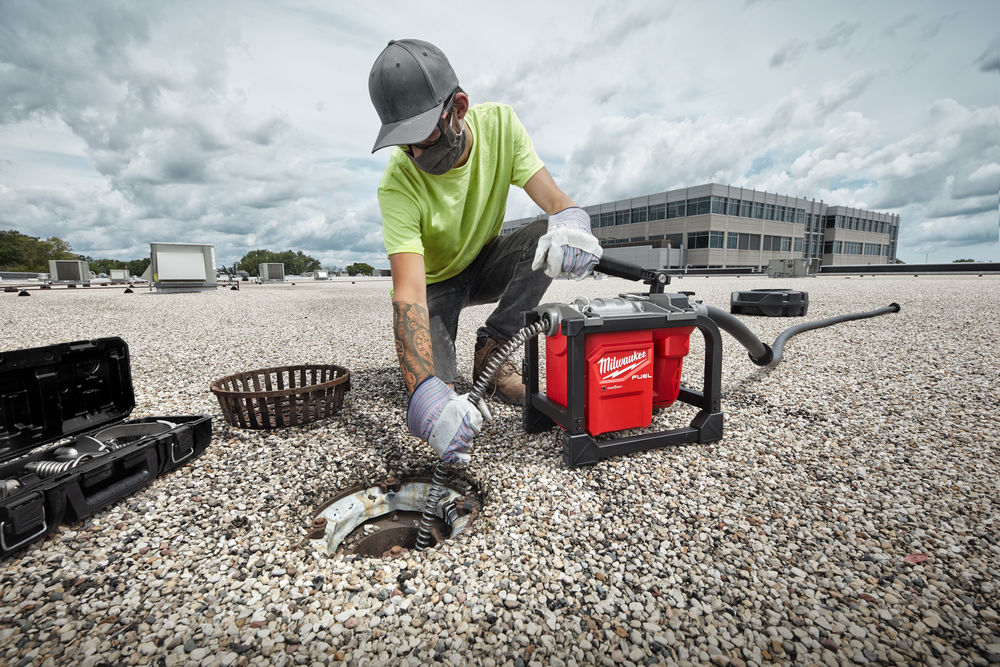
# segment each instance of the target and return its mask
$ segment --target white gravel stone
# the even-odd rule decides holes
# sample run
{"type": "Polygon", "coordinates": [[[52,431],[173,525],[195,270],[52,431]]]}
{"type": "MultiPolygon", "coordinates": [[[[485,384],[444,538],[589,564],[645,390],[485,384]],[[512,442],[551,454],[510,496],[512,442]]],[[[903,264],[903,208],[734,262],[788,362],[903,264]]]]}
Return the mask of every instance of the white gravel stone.
{"type": "MultiPolygon", "coordinates": [[[[436,548],[390,560],[321,555],[300,546],[316,510],[343,488],[377,483],[391,473],[404,478],[428,474],[432,452],[404,430],[406,396],[393,349],[388,280],[257,286],[211,293],[164,295],[105,288],[33,291],[30,300],[0,293],[0,350],[119,335],[129,342],[136,403],[132,416],[212,414],[214,438],[206,453],[123,500],[5,560],[0,571],[0,664],[79,658],[82,664],[303,664],[331,662],[389,664],[606,664],[621,663],[812,664],[845,662],[978,663],[998,658],[998,453],[1000,386],[1000,277],[822,277],[801,281],[687,277],[671,284],[725,310],[732,290],[786,286],[810,291],[807,318],[740,318],[767,343],[791,324],[900,303],[901,313],[804,333],[789,340],[781,365],[763,371],[724,333],[722,407],[727,419],[722,441],[636,453],[575,470],[564,467],[559,431],[524,434],[519,409],[491,401],[494,420],[476,440],[472,463],[456,473],[482,498],[481,514],[466,532],[436,548]],[[352,387],[340,415],[306,427],[260,432],[228,427],[207,385],[222,375],[271,366],[330,361],[352,371],[352,387]],[[929,556],[922,564],[903,561],[914,552],[929,556]]],[[[554,283],[546,302],[640,291],[641,285],[611,279],[554,283]]],[[[458,364],[470,375],[475,330],[491,309],[481,305],[464,313],[459,326],[458,364]]],[[[683,371],[684,384],[700,389],[705,345],[696,332],[683,371]]],[[[686,426],[695,411],[679,404],[654,414],[654,428],[686,426]]]]}

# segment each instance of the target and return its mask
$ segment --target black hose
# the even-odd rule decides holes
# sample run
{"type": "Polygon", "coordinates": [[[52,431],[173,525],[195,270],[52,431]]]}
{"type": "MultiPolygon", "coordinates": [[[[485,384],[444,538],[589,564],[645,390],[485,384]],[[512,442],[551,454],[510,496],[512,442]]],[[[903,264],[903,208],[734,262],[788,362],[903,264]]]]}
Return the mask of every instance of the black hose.
{"type": "Polygon", "coordinates": [[[775,367],[782,359],[784,345],[791,337],[805,331],[826,327],[843,322],[874,317],[900,311],[900,305],[892,302],[889,306],[872,311],[842,315],[792,326],[779,334],[771,346],[765,344],[739,320],[723,310],[707,306],[707,315],[723,330],[730,334],[748,350],[751,361],[759,366],[775,367]]]}
{"type": "Polygon", "coordinates": [[[756,362],[760,365],[777,365],[782,359],[783,348],[788,339],[801,332],[824,327],[843,322],[874,317],[900,311],[900,305],[892,302],[889,306],[871,311],[837,316],[813,322],[799,324],[789,328],[779,334],[772,346],[773,360],[768,364],[763,364],[756,362]]]}
{"type": "Polygon", "coordinates": [[[738,319],[726,311],[707,305],[707,316],[714,321],[719,328],[728,333],[747,349],[751,360],[757,365],[766,366],[772,361],[772,349],[760,340],[757,336],[738,319]]]}

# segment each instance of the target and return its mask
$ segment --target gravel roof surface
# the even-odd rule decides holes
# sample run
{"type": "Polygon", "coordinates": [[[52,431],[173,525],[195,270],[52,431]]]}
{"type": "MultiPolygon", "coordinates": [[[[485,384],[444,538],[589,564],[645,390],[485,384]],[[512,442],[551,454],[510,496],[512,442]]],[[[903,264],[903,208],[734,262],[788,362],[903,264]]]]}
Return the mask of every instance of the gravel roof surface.
{"type": "MultiPolygon", "coordinates": [[[[725,333],[722,406],[727,419],[722,441],[643,452],[576,469],[564,466],[558,431],[527,436],[520,427],[520,409],[492,402],[495,421],[477,438],[471,465],[455,472],[481,500],[481,514],[464,533],[436,548],[390,560],[321,554],[303,542],[313,517],[326,500],[347,487],[428,474],[433,451],[405,431],[406,394],[394,356],[387,279],[257,286],[192,294],[123,293],[120,288],[32,291],[30,299],[0,294],[0,349],[9,350],[104,336],[122,336],[130,346],[138,416],[212,414],[214,440],[202,456],[87,520],[69,525],[0,563],[0,664],[309,664],[342,661],[354,664],[567,664],[936,662],[973,665],[1000,661],[1000,497],[998,490],[1000,451],[1000,277],[879,277],[782,280],[688,277],[672,284],[727,312],[730,292],[758,287],[806,289],[811,299],[806,318],[740,317],[767,343],[793,323],[901,303],[902,312],[804,333],[787,344],[783,363],[771,370],[758,369],[725,333]],[[336,363],[350,368],[353,386],[339,415],[314,425],[263,432],[226,426],[208,383],[230,373],[296,363],[336,363]]],[[[545,301],[613,296],[642,286],[612,279],[554,283],[545,301]]],[[[474,332],[489,307],[466,310],[460,326],[459,366],[471,374],[474,332]]],[[[695,334],[684,383],[699,387],[704,347],[695,334]]],[[[685,425],[694,411],[677,406],[656,413],[656,426],[685,425]]]]}

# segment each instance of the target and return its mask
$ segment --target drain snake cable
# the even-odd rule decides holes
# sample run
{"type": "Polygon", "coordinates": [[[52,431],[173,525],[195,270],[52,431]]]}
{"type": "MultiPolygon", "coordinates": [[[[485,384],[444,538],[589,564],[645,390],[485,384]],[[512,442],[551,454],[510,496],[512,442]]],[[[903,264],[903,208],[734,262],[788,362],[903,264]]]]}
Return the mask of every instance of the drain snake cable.
{"type": "MultiPolygon", "coordinates": [[[[474,383],[468,395],[468,400],[474,405],[478,403],[486,393],[497,373],[510,356],[528,340],[534,338],[548,330],[549,324],[548,318],[544,317],[542,319],[521,329],[504,344],[487,362],[480,376],[474,383]]],[[[438,458],[434,468],[431,485],[427,494],[417,534],[416,549],[422,551],[431,546],[432,539],[431,530],[433,522],[437,515],[437,507],[445,491],[445,485],[448,475],[448,464],[438,458]]]]}

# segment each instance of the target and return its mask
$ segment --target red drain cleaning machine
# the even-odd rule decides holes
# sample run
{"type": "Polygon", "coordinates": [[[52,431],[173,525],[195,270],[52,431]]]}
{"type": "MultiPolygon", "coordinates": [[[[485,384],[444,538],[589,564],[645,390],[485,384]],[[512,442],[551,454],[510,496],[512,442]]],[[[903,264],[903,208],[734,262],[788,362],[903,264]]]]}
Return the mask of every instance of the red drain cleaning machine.
{"type": "Polygon", "coordinates": [[[570,467],[592,464],[604,458],[676,444],[713,442],[722,439],[724,422],[720,398],[722,343],[720,329],[730,334],[748,350],[751,361],[760,366],[775,366],[780,360],[784,342],[796,333],[853,319],[859,319],[899,311],[897,303],[876,311],[841,316],[795,326],[781,333],[772,346],[762,343],[741,321],[726,312],[690,299],[692,292],[664,293],[664,286],[670,282],[669,274],[605,258],[596,269],[612,276],[642,281],[650,286],[648,293],[632,293],[605,299],[578,298],[572,304],[544,304],[523,314],[525,328],[544,322],[546,384],[544,392],[539,390],[540,375],[538,337],[525,340],[524,377],[526,392],[522,427],[531,434],[559,425],[563,430],[564,462],[570,467]],[[615,432],[649,428],[654,410],[671,406],[676,400],[698,409],[688,426],[655,432],[624,435],[615,432]],[[705,337],[704,379],[700,390],[681,386],[682,365],[695,329],[705,337]]]}

